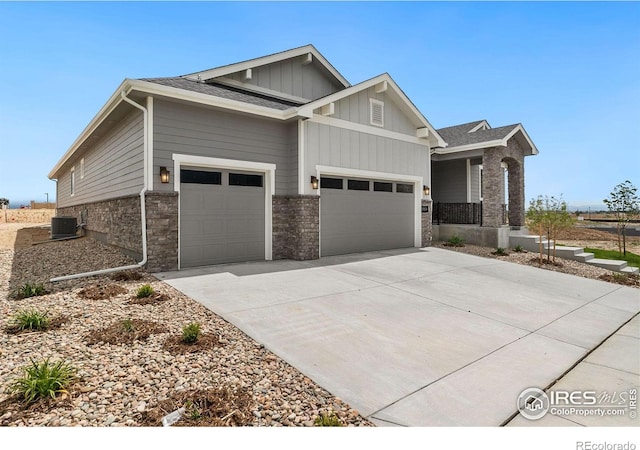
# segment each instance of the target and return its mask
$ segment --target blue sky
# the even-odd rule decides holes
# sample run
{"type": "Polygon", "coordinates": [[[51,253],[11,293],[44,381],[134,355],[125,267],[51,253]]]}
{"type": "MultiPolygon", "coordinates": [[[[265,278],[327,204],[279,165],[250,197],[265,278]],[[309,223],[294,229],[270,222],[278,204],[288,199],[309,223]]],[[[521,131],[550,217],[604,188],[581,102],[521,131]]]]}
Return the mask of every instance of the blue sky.
{"type": "Polygon", "coordinates": [[[493,126],[522,122],[541,153],[526,160],[526,200],[540,194],[561,195],[572,205],[599,203],[617,184],[627,179],[640,186],[640,3],[403,2],[309,3],[285,2],[199,3],[8,3],[0,2],[0,195],[18,203],[55,197],[55,183],[47,179],[47,174],[124,78],[135,78],[178,75],[248,59],[311,43],[353,84],[387,71],[436,128],[484,118],[493,126]]]}

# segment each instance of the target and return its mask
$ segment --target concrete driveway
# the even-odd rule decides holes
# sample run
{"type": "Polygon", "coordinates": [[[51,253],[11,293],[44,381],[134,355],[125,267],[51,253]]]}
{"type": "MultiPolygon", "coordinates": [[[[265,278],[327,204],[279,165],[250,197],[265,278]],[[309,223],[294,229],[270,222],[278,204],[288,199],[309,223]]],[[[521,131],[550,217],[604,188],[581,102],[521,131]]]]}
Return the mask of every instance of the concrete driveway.
{"type": "Polygon", "coordinates": [[[640,290],[540,269],[433,248],[348,255],[303,262],[286,261],[237,264],[159,274],[158,277],[222,316],[378,425],[425,426],[495,426],[505,423],[516,411],[516,400],[521,391],[529,387],[547,387],[640,310],[640,290]]]}

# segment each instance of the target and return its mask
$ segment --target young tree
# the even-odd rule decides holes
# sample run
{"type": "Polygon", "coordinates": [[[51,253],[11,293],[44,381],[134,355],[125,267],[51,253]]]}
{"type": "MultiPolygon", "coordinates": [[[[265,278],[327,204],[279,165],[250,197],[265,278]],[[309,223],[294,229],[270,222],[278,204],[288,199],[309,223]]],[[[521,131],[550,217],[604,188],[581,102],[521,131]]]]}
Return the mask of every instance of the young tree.
{"type": "Polygon", "coordinates": [[[607,198],[603,200],[610,212],[612,212],[617,222],[617,232],[619,252],[626,256],[626,228],[629,222],[640,215],[640,199],[637,195],[637,189],[628,179],[626,181],[617,185],[607,198]]]}
{"type": "Polygon", "coordinates": [[[557,198],[553,196],[552,197],[539,195],[536,199],[532,199],[527,213],[527,217],[532,228],[536,230],[539,237],[539,242],[540,264],[543,260],[543,246],[542,239],[545,234],[548,241],[547,252],[547,261],[551,261],[552,257],[551,252],[551,242],[553,242],[553,261],[555,261],[556,251],[556,243],[559,232],[573,224],[573,219],[567,209],[567,205],[561,196],[557,198]]]}

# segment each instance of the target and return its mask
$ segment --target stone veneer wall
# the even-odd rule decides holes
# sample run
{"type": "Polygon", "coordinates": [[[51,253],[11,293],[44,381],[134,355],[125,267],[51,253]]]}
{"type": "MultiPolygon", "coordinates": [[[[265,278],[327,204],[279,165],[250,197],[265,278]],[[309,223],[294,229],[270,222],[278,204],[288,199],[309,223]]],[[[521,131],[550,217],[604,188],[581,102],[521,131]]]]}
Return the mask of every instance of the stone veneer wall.
{"type": "Polygon", "coordinates": [[[126,254],[138,260],[142,260],[142,247],[140,213],[140,196],[127,196],[114,199],[60,208],[57,209],[57,216],[68,216],[77,218],[78,224],[85,223],[85,234],[103,243],[117,247],[126,254]]]}
{"type": "MultiPolygon", "coordinates": [[[[76,217],[79,224],[85,219],[85,231],[87,236],[109,245],[117,247],[126,254],[134,258],[139,262],[142,258],[142,248],[140,210],[140,197],[136,195],[103,201],[61,208],[57,210],[57,216],[69,216],[76,217]]],[[[177,193],[162,193],[150,191],[146,195],[147,237],[147,245],[148,261],[145,267],[150,272],[177,269],[178,244],[178,222],[177,193]]]]}
{"type": "Polygon", "coordinates": [[[272,255],[274,260],[279,259],[307,260],[319,258],[319,196],[309,196],[300,195],[296,196],[274,196],[272,202],[272,222],[273,250],[272,255]]]}
{"type": "Polygon", "coordinates": [[[174,192],[166,192],[149,191],[146,196],[147,247],[148,261],[145,268],[150,272],[178,270],[178,194],[174,192]]]}
{"type": "Polygon", "coordinates": [[[432,200],[421,199],[421,204],[423,212],[421,212],[421,225],[422,247],[431,246],[432,242],[432,200]],[[425,207],[427,206],[428,212],[424,212],[425,207]]]}

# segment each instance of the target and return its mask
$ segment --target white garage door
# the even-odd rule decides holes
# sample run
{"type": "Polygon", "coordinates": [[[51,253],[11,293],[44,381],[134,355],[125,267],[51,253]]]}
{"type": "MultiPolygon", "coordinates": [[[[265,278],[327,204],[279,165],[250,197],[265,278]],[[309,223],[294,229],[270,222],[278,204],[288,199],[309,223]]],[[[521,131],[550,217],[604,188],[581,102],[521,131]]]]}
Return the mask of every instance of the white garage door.
{"type": "Polygon", "coordinates": [[[415,207],[414,185],[410,183],[369,180],[352,178],[322,177],[320,181],[321,237],[321,255],[323,256],[408,247],[414,247],[415,207]]]}
{"type": "Polygon", "coordinates": [[[182,167],[181,171],[180,188],[180,264],[182,268],[225,263],[258,260],[265,260],[265,197],[264,176],[260,173],[225,170],[182,167]]]}

